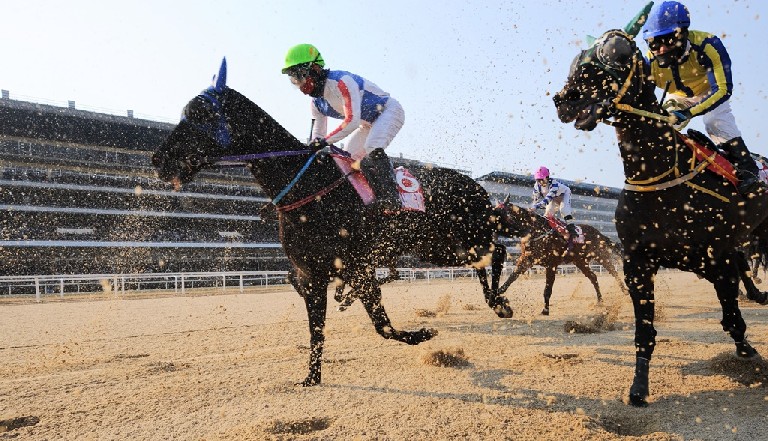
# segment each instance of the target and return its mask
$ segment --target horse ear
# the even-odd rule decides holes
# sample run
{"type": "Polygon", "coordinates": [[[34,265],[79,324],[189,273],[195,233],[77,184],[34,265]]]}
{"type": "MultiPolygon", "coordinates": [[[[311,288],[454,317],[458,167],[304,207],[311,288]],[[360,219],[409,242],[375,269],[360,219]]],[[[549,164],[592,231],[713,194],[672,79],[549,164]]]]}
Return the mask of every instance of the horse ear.
{"type": "Polygon", "coordinates": [[[213,76],[213,82],[212,86],[216,92],[223,92],[226,86],[226,77],[227,69],[226,56],[222,60],[218,74],[213,76]]]}

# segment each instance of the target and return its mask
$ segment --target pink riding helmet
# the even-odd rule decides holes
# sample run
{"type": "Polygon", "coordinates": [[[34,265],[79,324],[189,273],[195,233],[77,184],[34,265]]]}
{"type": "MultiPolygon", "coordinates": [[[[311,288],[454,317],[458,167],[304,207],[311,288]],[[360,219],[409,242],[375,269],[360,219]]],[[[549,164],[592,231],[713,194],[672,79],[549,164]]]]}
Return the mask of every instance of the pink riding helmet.
{"type": "Polygon", "coordinates": [[[534,178],[537,180],[544,179],[548,179],[550,174],[549,169],[543,166],[542,166],[538,168],[534,174],[534,178]]]}

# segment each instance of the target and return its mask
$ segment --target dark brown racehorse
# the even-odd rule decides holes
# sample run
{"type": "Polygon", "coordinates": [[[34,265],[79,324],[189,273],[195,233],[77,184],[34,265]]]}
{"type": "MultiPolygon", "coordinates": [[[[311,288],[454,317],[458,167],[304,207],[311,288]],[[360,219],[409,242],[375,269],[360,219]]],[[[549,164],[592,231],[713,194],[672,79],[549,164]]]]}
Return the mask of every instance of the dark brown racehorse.
{"type": "MultiPolygon", "coordinates": [[[[179,187],[193,179],[200,170],[227,161],[245,161],[257,183],[272,200],[279,214],[280,236],[284,251],[294,267],[290,281],[305,301],[309,321],[310,339],[309,374],[300,384],[308,386],[320,383],[328,289],[331,278],[337,278],[355,290],[379,334],[383,337],[414,345],[430,339],[437,333],[431,329],[405,331],[394,328],[381,302],[380,282],[376,276],[376,268],[395,268],[397,257],[407,254],[436,265],[447,266],[471,265],[483,269],[494,253],[504,253],[504,249],[493,244],[497,226],[489,196],[483,188],[469,177],[454,171],[438,168],[411,170],[424,188],[426,212],[403,211],[390,215],[366,207],[334,162],[330,152],[311,150],[286,130],[261,108],[236,91],[226,86],[226,65],[224,61],[214,85],[192,99],[184,109],[182,120],[155,153],[152,160],[160,178],[179,187]]],[[[484,290],[487,303],[501,317],[513,316],[508,301],[486,286],[484,290]]]]}
{"type": "Polygon", "coordinates": [[[722,327],[734,340],[738,357],[753,357],[758,353],[746,340],[746,326],[738,305],[739,256],[737,248],[747,242],[750,233],[759,238],[768,237],[768,195],[761,189],[746,196],[738,193],[735,186],[719,174],[707,170],[708,159],[695,156],[670,124],[670,119],[657,100],[654,85],[648,78],[649,72],[632,37],[621,31],[609,31],[574,59],[565,87],[553,97],[559,118],[564,123],[573,122],[578,130],[592,131],[600,121],[615,125],[626,181],[615,214],[617,232],[623,246],[625,280],[634,304],[636,361],[635,374],[629,396],[631,404],[645,407],[649,393],[649,364],[656,344],[654,322],[654,278],[660,266],[694,272],[713,284],[723,311],[722,327]]]}
{"type": "Polygon", "coordinates": [[[594,261],[602,265],[616,280],[622,291],[627,292],[615,265],[621,258],[621,251],[612,241],[593,227],[585,224],[578,225],[584,237],[583,244],[579,241],[569,244],[562,234],[553,229],[545,217],[511,203],[508,199],[496,206],[502,228],[500,235],[508,237],[523,237],[521,244],[521,253],[516,262],[514,270],[497,292],[502,295],[518,277],[536,264],[545,267],[546,279],[544,293],[544,304],[543,315],[549,315],[551,297],[558,265],[573,264],[589,279],[595,290],[598,302],[603,301],[596,274],[590,269],[590,263],[594,261]]]}

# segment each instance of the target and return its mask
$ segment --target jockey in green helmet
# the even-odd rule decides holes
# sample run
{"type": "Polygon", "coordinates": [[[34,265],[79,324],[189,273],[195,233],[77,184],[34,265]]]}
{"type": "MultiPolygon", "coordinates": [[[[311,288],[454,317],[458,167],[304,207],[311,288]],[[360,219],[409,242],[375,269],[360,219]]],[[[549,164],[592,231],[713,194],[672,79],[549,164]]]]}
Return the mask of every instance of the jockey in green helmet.
{"type": "Polygon", "coordinates": [[[282,71],[301,92],[312,97],[311,115],[314,121],[310,144],[319,149],[326,144],[333,144],[345,139],[344,148],[353,159],[362,161],[363,169],[379,201],[378,205],[387,210],[396,210],[401,207],[399,193],[395,187],[393,169],[384,149],[389,145],[404,123],[405,117],[403,107],[386,92],[370,81],[358,75],[346,71],[325,69],[325,62],[319,50],[312,44],[300,44],[289,48],[282,71]],[[328,131],[328,118],[341,120],[340,126],[328,131]]]}

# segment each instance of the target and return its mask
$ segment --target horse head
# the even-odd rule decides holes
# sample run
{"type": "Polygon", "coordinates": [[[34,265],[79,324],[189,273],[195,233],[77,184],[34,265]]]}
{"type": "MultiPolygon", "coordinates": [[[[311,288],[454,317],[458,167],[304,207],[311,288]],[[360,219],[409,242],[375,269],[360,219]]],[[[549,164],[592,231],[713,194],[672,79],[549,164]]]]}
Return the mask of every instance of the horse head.
{"type": "Polygon", "coordinates": [[[178,189],[184,184],[192,180],[200,170],[213,165],[209,159],[213,155],[222,154],[232,142],[224,106],[226,97],[230,90],[226,85],[226,59],[223,59],[218,75],[214,76],[213,84],[192,99],[183,109],[181,120],[169,136],[152,156],[152,162],[160,179],[173,184],[178,189]]]}
{"type": "MultiPolygon", "coordinates": [[[[152,162],[160,179],[173,184],[177,189],[194,178],[200,170],[216,166],[217,161],[249,154],[255,155],[283,147],[296,148],[306,148],[301,142],[287,131],[260,107],[226,84],[227,68],[226,59],[222,59],[218,74],[214,75],[212,85],[191,99],[183,109],[181,120],[168,137],[153,155],[152,162]]],[[[250,164],[259,184],[269,188],[269,178],[274,179],[282,167],[262,161],[246,161],[250,164]]]]}
{"type": "Polygon", "coordinates": [[[559,119],[564,123],[574,122],[574,126],[580,130],[591,131],[601,122],[611,117],[618,117],[617,105],[621,103],[642,108],[647,105],[648,92],[653,96],[654,87],[652,83],[646,80],[648,73],[641,54],[631,36],[620,30],[611,30],[602,35],[587,49],[580,52],[572,62],[565,87],[553,97],[559,119]]]}

